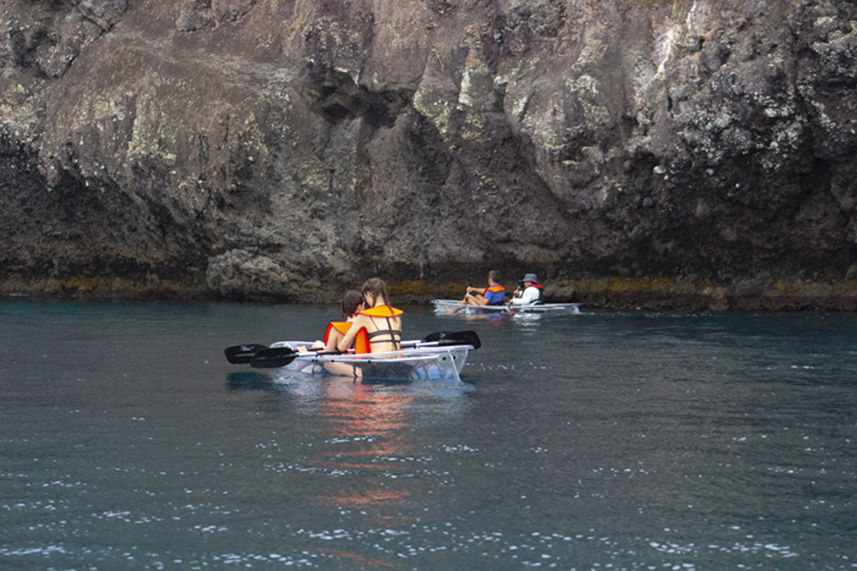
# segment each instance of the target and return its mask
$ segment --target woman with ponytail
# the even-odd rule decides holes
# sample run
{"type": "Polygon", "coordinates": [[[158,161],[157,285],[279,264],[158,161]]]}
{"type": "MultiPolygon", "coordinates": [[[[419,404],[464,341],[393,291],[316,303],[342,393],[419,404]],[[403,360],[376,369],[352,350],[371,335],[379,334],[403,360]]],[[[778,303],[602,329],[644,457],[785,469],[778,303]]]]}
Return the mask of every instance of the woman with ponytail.
{"type": "Polygon", "coordinates": [[[402,329],[402,310],[392,307],[389,301],[389,297],[385,283],[380,279],[376,277],[368,280],[364,283],[361,291],[364,309],[356,315],[349,330],[339,341],[336,347],[339,351],[346,351],[354,344],[355,353],[373,353],[395,351],[401,349],[402,329]]]}

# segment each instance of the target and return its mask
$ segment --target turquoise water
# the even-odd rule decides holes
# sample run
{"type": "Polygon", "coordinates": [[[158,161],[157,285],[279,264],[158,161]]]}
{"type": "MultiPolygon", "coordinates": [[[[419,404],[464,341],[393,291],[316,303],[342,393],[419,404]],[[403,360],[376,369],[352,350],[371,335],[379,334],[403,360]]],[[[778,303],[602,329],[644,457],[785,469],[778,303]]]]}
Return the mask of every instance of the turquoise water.
{"type": "Polygon", "coordinates": [[[264,372],[228,365],[221,352],[229,344],[318,336],[336,312],[334,306],[276,306],[221,304],[21,302],[0,303],[0,567],[26,569],[259,567],[425,569],[517,569],[530,567],[568,569],[857,568],[857,317],[850,315],[674,315],[593,313],[531,319],[445,317],[419,306],[407,308],[405,337],[418,338],[434,330],[474,329],[484,346],[471,354],[461,383],[357,384],[340,379],[272,381],[264,372]]]}

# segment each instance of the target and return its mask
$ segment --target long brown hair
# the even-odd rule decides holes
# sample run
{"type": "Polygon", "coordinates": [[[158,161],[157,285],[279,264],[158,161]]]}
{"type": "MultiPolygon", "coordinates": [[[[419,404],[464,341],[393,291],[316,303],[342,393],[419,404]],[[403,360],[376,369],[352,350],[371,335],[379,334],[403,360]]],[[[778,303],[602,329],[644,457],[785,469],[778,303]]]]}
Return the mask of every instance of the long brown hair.
{"type": "Polygon", "coordinates": [[[390,305],[387,289],[384,281],[376,277],[374,277],[367,280],[363,285],[361,293],[364,297],[366,293],[372,293],[376,302],[379,296],[385,305],[390,305]]]}

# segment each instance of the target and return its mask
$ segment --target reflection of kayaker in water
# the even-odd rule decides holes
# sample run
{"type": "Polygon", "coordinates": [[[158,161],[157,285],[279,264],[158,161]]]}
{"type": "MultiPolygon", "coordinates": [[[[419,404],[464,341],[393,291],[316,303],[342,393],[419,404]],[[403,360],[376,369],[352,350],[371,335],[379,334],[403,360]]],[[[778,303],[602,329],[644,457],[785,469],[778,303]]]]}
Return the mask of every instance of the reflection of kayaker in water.
{"type": "MultiPolygon", "coordinates": [[[[404,477],[414,473],[411,463],[399,461],[412,455],[413,446],[408,437],[412,420],[409,411],[413,398],[408,391],[391,390],[387,387],[334,380],[323,384],[323,398],[317,415],[323,419],[324,435],[338,443],[313,461],[313,467],[332,473],[349,473],[347,478],[328,478],[328,483],[317,492],[316,501],[323,506],[349,510],[360,510],[361,518],[380,529],[405,527],[414,517],[405,507],[413,492],[409,489],[389,484],[389,476],[404,477]]],[[[370,560],[361,559],[349,568],[381,568],[370,560]]]]}
{"type": "Polygon", "coordinates": [[[527,273],[521,281],[523,287],[519,286],[515,291],[514,295],[510,302],[513,305],[535,305],[544,303],[544,296],[542,287],[539,283],[536,274],[532,273],[527,273]]]}
{"type": "Polygon", "coordinates": [[[385,283],[380,278],[371,278],[364,283],[362,291],[364,302],[364,310],[355,316],[352,325],[337,345],[338,351],[345,351],[354,344],[355,353],[374,353],[400,350],[402,335],[402,311],[391,306],[385,283]]]}

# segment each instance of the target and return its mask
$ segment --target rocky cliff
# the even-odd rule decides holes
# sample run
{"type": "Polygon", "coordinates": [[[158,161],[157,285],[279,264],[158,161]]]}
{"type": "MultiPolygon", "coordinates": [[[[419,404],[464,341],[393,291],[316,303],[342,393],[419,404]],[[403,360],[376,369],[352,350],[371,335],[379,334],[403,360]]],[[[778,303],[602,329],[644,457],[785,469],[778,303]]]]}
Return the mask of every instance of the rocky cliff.
{"type": "Polygon", "coordinates": [[[847,0],[3,0],[0,4],[3,28],[0,51],[0,291],[154,292],[295,300],[336,300],[342,288],[376,274],[419,297],[437,294],[423,284],[478,282],[495,266],[511,276],[534,270],[553,284],[556,297],[610,304],[611,299],[695,299],[725,307],[789,305],[806,294],[816,306],[855,307],[857,271],[857,5],[847,0]]]}

